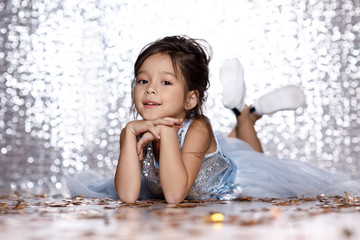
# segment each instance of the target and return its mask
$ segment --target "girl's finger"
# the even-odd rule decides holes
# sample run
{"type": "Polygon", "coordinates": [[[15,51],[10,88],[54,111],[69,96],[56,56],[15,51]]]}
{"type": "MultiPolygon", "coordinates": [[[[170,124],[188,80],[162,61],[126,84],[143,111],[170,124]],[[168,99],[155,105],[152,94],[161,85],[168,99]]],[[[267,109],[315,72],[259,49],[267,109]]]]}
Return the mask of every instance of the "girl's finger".
{"type": "Polygon", "coordinates": [[[140,151],[138,153],[138,157],[139,161],[142,161],[143,159],[143,151],[141,148],[140,151]]]}
{"type": "Polygon", "coordinates": [[[148,130],[156,139],[160,139],[160,135],[159,134],[155,128],[154,126],[150,127],[148,130]]]}
{"type": "Polygon", "coordinates": [[[183,119],[178,118],[166,117],[164,118],[162,118],[162,119],[173,122],[175,124],[181,124],[183,121],[183,119]]]}
{"type": "Polygon", "coordinates": [[[141,142],[140,141],[142,140],[139,140],[136,144],[136,151],[139,156],[139,161],[140,159],[141,161],[140,156],[142,156],[142,151],[141,142]]]}
{"type": "Polygon", "coordinates": [[[140,140],[139,138],[139,141],[138,141],[136,146],[137,152],[139,155],[142,154],[143,148],[144,148],[146,144],[144,143],[143,136],[140,140]]]}
{"type": "Polygon", "coordinates": [[[159,125],[172,126],[174,125],[174,122],[170,120],[164,119],[159,119],[155,120],[153,124],[155,125],[159,125]]]}
{"type": "Polygon", "coordinates": [[[146,132],[139,140],[137,143],[136,148],[137,153],[139,154],[143,152],[143,148],[147,146],[146,145],[156,139],[155,136],[153,136],[150,132],[146,132]]]}

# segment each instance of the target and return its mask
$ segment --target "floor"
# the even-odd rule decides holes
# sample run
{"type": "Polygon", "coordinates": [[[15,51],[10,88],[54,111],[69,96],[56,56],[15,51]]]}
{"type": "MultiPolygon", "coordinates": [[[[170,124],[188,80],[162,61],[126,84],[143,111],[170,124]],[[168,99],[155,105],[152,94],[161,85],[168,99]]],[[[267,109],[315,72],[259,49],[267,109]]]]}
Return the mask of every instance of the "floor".
{"type": "Polygon", "coordinates": [[[80,196],[70,199],[55,198],[43,195],[29,196],[22,196],[15,193],[0,196],[0,239],[24,239],[35,240],[68,239],[174,239],[314,239],[360,239],[360,200],[350,195],[340,198],[319,196],[313,199],[238,199],[231,201],[221,201],[213,200],[186,202],[175,205],[166,204],[159,200],[150,200],[127,204],[109,199],[87,199],[80,196]]]}

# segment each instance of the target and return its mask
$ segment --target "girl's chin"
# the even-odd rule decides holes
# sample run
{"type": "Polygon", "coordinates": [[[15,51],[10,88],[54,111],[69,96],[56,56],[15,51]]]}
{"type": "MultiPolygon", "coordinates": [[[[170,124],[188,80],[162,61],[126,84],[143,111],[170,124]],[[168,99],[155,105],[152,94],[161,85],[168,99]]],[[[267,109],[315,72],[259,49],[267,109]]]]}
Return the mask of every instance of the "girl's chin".
{"type": "Polygon", "coordinates": [[[164,117],[162,116],[140,116],[145,120],[149,121],[156,120],[164,117]]]}
{"type": "MultiPolygon", "coordinates": [[[[150,121],[159,119],[168,117],[170,116],[141,116],[143,119],[144,120],[150,121]]],[[[172,116],[171,116],[169,117],[173,118],[177,119],[175,118],[181,118],[177,116],[176,117],[172,116]]]]}

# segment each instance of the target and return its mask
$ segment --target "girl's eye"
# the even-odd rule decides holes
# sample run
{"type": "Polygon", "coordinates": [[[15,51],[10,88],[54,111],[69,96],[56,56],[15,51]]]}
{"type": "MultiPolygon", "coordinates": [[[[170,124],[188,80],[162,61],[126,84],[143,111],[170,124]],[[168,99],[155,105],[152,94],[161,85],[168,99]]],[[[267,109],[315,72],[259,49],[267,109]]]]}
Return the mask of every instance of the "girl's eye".
{"type": "Polygon", "coordinates": [[[149,82],[146,80],[138,80],[137,83],[140,84],[145,84],[149,82]]]}
{"type": "Polygon", "coordinates": [[[163,81],[162,84],[165,85],[171,85],[173,84],[169,81],[163,81]]]}

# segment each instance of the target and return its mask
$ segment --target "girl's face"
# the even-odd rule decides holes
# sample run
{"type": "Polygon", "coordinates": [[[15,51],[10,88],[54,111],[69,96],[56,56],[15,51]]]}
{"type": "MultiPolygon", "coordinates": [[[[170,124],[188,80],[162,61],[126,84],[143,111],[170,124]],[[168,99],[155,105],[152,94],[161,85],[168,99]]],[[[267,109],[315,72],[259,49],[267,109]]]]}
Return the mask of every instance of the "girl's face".
{"type": "Polygon", "coordinates": [[[179,78],[182,76],[176,76],[171,59],[168,55],[159,53],[157,53],[147,58],[141,67],[136,77],[136,81],[134,93],[135,106],[138,113],[146,120],[153,120],[166,117],[180,118],[184,119],[186,115],[184,96],[185,96],[185,91],[184,82],[179,78]]]}

